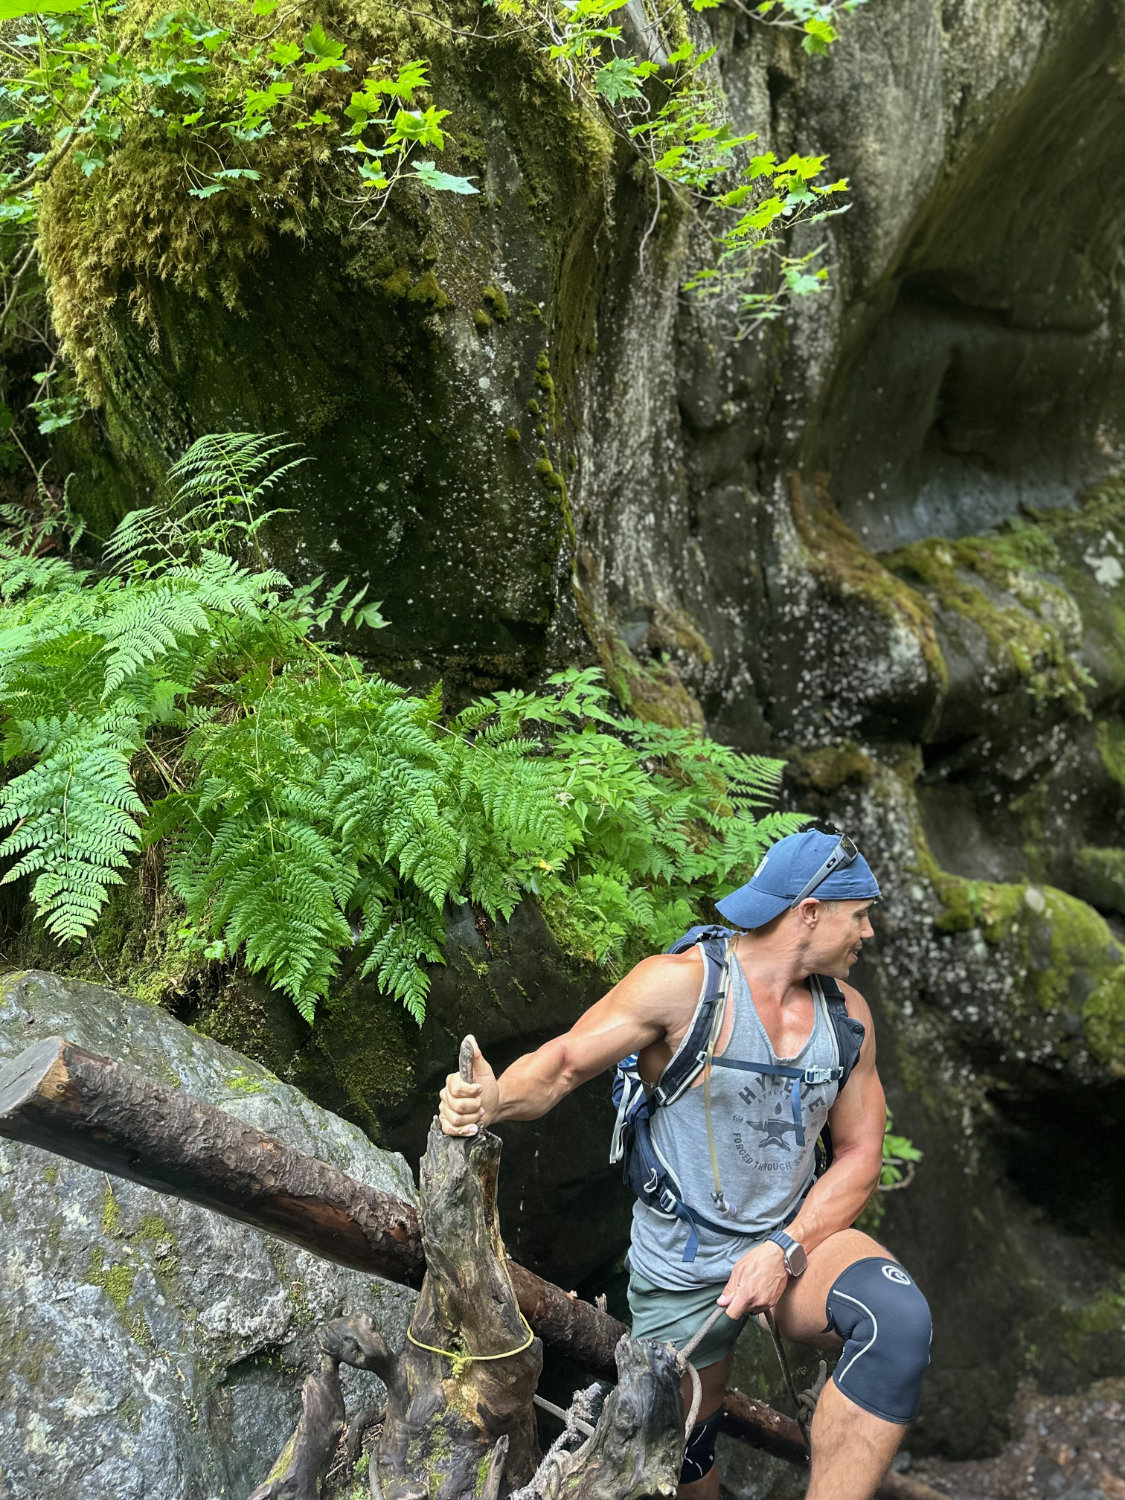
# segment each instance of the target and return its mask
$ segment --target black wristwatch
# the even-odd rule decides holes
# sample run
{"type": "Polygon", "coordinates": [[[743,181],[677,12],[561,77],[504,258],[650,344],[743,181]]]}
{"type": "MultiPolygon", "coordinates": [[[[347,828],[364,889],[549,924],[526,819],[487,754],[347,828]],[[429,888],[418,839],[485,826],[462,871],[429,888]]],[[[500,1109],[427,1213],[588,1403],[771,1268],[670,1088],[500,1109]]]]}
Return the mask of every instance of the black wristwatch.
{"type": "Polygon", "coordinates": [[[807,1267],[807,1256],[803,1247],[783,1230],[779,1229],[768,1237],[768,1241],[777,1243],[783,1250],[785,1268],[788,1274],[793,1277],[800,1276],[807,1267]]]}

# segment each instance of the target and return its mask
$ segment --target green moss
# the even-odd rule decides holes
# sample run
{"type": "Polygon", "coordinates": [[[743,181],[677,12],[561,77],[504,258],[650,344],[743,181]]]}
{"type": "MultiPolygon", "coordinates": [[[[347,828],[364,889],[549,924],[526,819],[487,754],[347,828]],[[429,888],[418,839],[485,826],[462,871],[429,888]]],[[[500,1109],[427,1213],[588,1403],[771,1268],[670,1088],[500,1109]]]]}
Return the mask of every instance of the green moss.
{"type": "Polygon", "coordinates": [[[275,1075],[286,1070],[293,1053],[308,1033],[308,1025],[298,1017],[287,999],[238,968],[224,975],[223,987],[202,1001],[192,1023],[196,1030],[253,1059],[275,1075]]]}
{"type": "Polygon", "coordinates": [[[114,1238],[119,1234],[121,1219],[120,1205],[111,1187],[107,1185],[103,1200],[103,1207],[101,1223],[103,1233],[114,1238]]]}
{"type": "Polygon", "coordinates": [[[88,1282],[104,1290],[120,1314],[124,1314],[125,1308],[133,1289],[136,1273],[135,1268],[118,1262],[108,1267],[104,1263],[104,1255],[100,1247],[95,1247],[91,1252],[87,1273],[88,1282]]]}
{"type": "Polygon", "coordinates": [[[1105,976],[1085,1001],[1082,1010],[1083,1035],[1090,1052],[1110,1069],[1115,1076],[1125,1078],[1125,972],[1119,964],[1105,976]]]}
{"type": "Polygon", "coordinates": [[[528,413],[534,416],[539,416],[541,408],[538,401],[533,397],[528,400],[527,405],[527,409],[528,413]]]}
{"type": "Polygon", "coordinates": [[[534,464],[535,471],[547,488],[556,492],[566,492],[566,482],[564,476],[554,469],[553,463],[547,458],[539,458],[534,464]]]}
{"type": "Polygon", "coordinates": [[[316,1321],[316,1313],[310,1304],[303,1284],[296,1282],[290,1282],[287,1287],[287,1295],[290,1303],[292,1320],[299,1327],[307,1327],[316,1321]]]}
{"type": "Polygon", "coordinates": [[[557,400],[555,383],[550,371],[548,355],[544,352],[537,357],[536,364],[535,383],[545,399],[547,413],[553,422],[557,413],[557,400]]]}
{"type": "Polygon", "coordinates": [[[282,1479],[293,1458],[296,1449],[297,1435],[295,1431],[290,1437],[283,1448],[268,1475],[266,1483],[276,1482],[282,1479]]]}
{"type": "Polygon", "coordinates": [[[122,1401],[116,1412],[116,1417],[119,1422],[126,1430],[136,1434],[140,1432],[144,1409],[141,1403],[137,1398],[129,1396],[122,1401]]]}
{"type": "Polygon", "coordinates": [[[620,701],[637,718],[667,727],[704,729],[704,716],[699,702],[687,689],[673,665],[658,661],[640,662],[623,643],[617,640],[613,654],[613,672],[608,679],[620,701]]]}
{"type": "Polygon", "coordinates": [[[473,322],[478,331],[483,334],[490,332],[492,321],[489,315],[484,309],[478,308],[473,312],[473,322]]]}
{"type": "Polygon", "coordinates": [[[869,784],[874,773],[870,757],[853,741],[845,741],[838,745],[809,750],[794,747],[786,751],[790,778],[797,787],[812,789],[824,795],[831,795],[847,784],[861,786],[869,784]]]}
{"type": "Polygon", "coordinates": [[[505,437],[508,442],[517,445],[523,440],[519,429],[513,426],[509,426],[505,431],[505,437]]]}
{"type": "Polygon", "coordinates": [[[502,323],[508,321],[511,316],[511,312],[507,298],[503,290],[495,284],[488,284],[482,294],[482,299],[488,308],[493,318],[502,323]]]}
{"type": "MultiPolygon", "coordinates": [[[[167,888],[154,855],[150,854],[113,890],[96,926],[80,947],[73,949],[56,944],[35,917],[29,902],[22,928],[13,946],[12,959],[21,967],[42,968],[113,988],[145,1003],[165,1004],[183,995],[208,967],[198,954],[186,948],[182,931],[185,918],[182,906],[167,888]]],[[[178,1088],[181,1082],[165,1058],[153,1065],[167,1084],[178,1088]]]]}
{"type": "Polygon", "coordinates": [[[408,301],[421,305],[431,311],[441,310],[449,306],[451,300],[441,287],[432,271],[427,271],[412,285],[407,295],[408,301]]]}
{"type": "MultiPolygon", "coordinates": [[[[97,348],[111,336],[105,318],[123,284],[129,288],[130,311],[155,335],[160,325],[157,307],[160,286],[168,284],[237,309],[240,280],[248,262],[267,253],[273,233],[305,240],[308,223],[327,221],[344,231],[354,169],[340,155],[340,110],[375,57],[391,68],[415,56],[446,57],[449,32],[429,20],[425,0],[405,14],[379,0],[328,0],[315,7],[303,0],[275,15],[256,17],[230,0],[216,0],[208,14],[217,27],[233,21],[248,53],[255,33],[265,42],[302,44],[305,33],[319,22],[349,38],[349,72],[296,73],[287,109],[324,109],[335,121],[326,127],[299,131],[283,126],[239,147],[238,164],[260,174],[205,199],[189,197],[187,183],[209,177],[217,164],[212,136],[188,130],[171,139],[161,118],[134,120],[98,172],[86,178],[72,157],[53,172],[42,194],[40,244],[50,287],[53,321],[88,388],[100,389],[97,348]]],[[[138,0],[128,11],[122,34],[125,42],[160,12],[154,0],[138,0]]],[[[237,98],[247,83],[223,52],[212,61],[220,73],[211,89],[219,94],[225,84],[237,98]]]]}
{"type": "Polygon", "coordinates": [[[908,545],[883,559],[896,573],[918,584],[947,617],[965,619],[984,638],[992,663],[1003,673],[1024,684],[1039,706],[1058,699],[1074,715],[1089,716],[1085,690],[1093,681],[1071,652],[1080,644],[1081,626],[1076,606],[1066,590],[1031,571],[1062,566],[1054,538],[1037,526],[1013,533],[957,540],[929,539],[908,545]]]}
{"type": "Polygon", "coordinates": [[[939,689],[944,689],[949,677],[938,645],[932,608],[924,597],[892,572],[890,559],[887,566],[868,552],[839,514],[828,493],[825,477],[818,475],[813,485],[811,503],[802,482],[795,475],[790,482],[790,503],[796,529],[806,548],[808,568],[829,594],[845,600],[862,599],[894,626],[905,626],[918,643],[932,680],[939,689]]]}
{"type": "Polygon", "coordinates": [[[151,1064],[151,1071],[168,1087],[176,1089],[183,1087],[182,1081],[167,1057],[161,1056],[157,1061],[151,1064]]]}
{"type": "Polygon", "coordinates": [[[1075,858],[1076,869],[1080,880],[1081,894],[1099,908],[1125,916],[1125,850],[1118,848],[1087,847],[1080,848],[1075,858]]]}
{"type": "Polygon", "coordinates": [[[409,292],[412,278],[409,271],[403,266],[395,269],[381,281],[381,288],[389,298],[405,298],[409,292]]]}
{"type": "Polygon", "coordinates": [[[0,1362],[8,1375],[19,1374],[32,1390],[41,1385],[45,1375],[58,1365],[58,1351],[55,1343],[45,1339],[32,1340],[28,1328],[13,1328],[7,1319],[0,1323],[0,1362]]]}
{"type": "MultiPolygon", "coordinates": [[[[1088,904],[1065,892],[1046,885],[989,882],[960,878],[940,869],[919,829],[914,830],[918,870],[931,884],[941,904],[933,922],[936,930],[950,933],[974,930],[998,952],[996,961],[1018,979],[1016,994],[1029,1018],[1064,1012],[1081,1015],[1087,1045],[1094,1056],[1114,1069],[1125,1062],[1125,986],[1122,951],[1102,917],[1088,904]]],[[[1061,1032],[1056,1043],[1064,1051],[1068,1044],[1061,1032]]]]}
{"type": "Polygon", "coordinates": [[[167,1242],[173,1238],[165,1220],[157,1214],[146,1214],[142,1218],[138,1226],[133,1232],[130,1238],[135,1242],[157,1244],[167,1242]]]}
{"type": "Polygon", "coordinates": [[[267,1086],[269,1079],[260,1075],[251,1075],[241,1070],[237,1070],[225,1078],[225,1086],[233,1092],[245,1095],[251,1095],[261,1093],[267,1086]]]}
{"type": "Polygon", "coordinates": [[[1096,725],[1095,740],[1100,759],[1107,773],[1125,790],[1125,724],[1118,720],[1100,722],[1096,725]]]}
{"type": "Polygon", "coordinates": [[[319,1012],[311,1046],[303,1051],[291,1081],[341,1114],[357,1121],[377,1141],[381,1133],[378,1110],[384,1103],[398,1105],[414,1087],[418,1032],[415,1024],[396,1000],[378,992],[373,986],[357,982],[334,991],[319,1012]]]}
{"type": "Polygon", "coordinates": [[[45,1182],[52,1186],[56,1184],[58,1179],[58,1169],[53,1166],[48,1166],[43,1169],[42,1175],[45,1182]]]}
{"type": "Polygon", "coordinates": [[[1125,1276],[1120,1276],[1116,1285],[1106,1286],[1087,1302],[1076,1307],[1065,1305],[1058,1309],[1057,1324],[1061,1343],[1072,1360],[1081,1367],[1086,1363],[1088,1352],[1086,1346],[1088,1338],[1125,1332],[1125,1276]]]}

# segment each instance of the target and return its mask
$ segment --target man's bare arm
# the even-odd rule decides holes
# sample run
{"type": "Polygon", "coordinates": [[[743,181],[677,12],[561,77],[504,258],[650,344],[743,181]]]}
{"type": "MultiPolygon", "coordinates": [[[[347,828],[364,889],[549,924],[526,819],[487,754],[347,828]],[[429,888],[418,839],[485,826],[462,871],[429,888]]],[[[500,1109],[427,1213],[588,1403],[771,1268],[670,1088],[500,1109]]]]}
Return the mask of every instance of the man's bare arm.
{"type": "Polygon", "coordinates": [[[676,1021],[695,1007],[701,981],[701,960],[695,948],[682,955],[659,955],[643,960],[601,1000],[587,1010],[568,1032],[518,1059],[497,1079],[478,1049],[474,1056],[474,1083],[468,1084],[457,1074],[450,1074],[440,1095],[439,1116],[445,1134],[472,1135],[481,1127],[505,1120],[531,1120],[543,1116],[571,1091],[628,1055],[661,1040],[676,1021]]]}
{"type": "Polygon", "coordinates": [[[846,995],[849,1013],[865,1025],[866,1032],[860,1056],[848,1081],[829,1114],[833,1148],[833,1164],[815,1182],[787,1232],[808,1251],[833,1234],[850,1226],[865,1206],[879,1181],[886,1116],[885,1096],[877,1073],[874,1028],[869,1008],[857,991],[847,986],[846,995]]]}

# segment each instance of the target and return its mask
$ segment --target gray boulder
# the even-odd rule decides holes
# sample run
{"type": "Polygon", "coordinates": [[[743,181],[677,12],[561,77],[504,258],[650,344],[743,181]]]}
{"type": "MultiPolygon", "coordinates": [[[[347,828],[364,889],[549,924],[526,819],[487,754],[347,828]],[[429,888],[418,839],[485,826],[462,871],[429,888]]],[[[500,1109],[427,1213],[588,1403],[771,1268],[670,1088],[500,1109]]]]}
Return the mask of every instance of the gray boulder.
{"type": "MultiPolygon", "coordinates": [[[[39,1500],[80,1493],[84,1500],[241,1500],[266,1475],[296,1422],[303,1376],[316,1364],[315,1325],[343,1310],[372,1312],[393,1345],[402,1340],[415,1294],[407,1289],[347,1270],[215,1214],[33,1148],[2,1141],[0,1151],[0,1491],[5,1500],[39,1500]]],[[[35,971],[0,978],[0,1059],[54,1033],[143,1069],[172,1087],[181,1087],[373,1186],[409,1199],[415,1187],[404,1159],[373,1147],[358,1128],[319,1108],[257,1064],[180,1024],[156,1007],[129,1000],[104,988],[35,971]]],[[[376,1377],[345,1367],[342,1374],[349,1415],[379,1400],[376,1377]]]]}

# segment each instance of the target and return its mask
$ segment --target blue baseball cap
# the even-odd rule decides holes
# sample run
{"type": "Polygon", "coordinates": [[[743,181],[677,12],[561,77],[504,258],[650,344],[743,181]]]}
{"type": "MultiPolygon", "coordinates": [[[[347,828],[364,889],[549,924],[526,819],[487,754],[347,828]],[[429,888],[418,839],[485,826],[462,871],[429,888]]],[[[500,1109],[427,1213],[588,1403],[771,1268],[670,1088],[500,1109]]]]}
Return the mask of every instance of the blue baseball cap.
{"type": "Polygon", "coordinates": [[[881,890],[866,860],[847,837],[810,830],[784,837],[770,848],[749,881],[715,904],[720,914],[734,926],[748,931],[766,925],[802,899],[812,897],[823,900],[861,900],[878,898],[881,890]]]}

